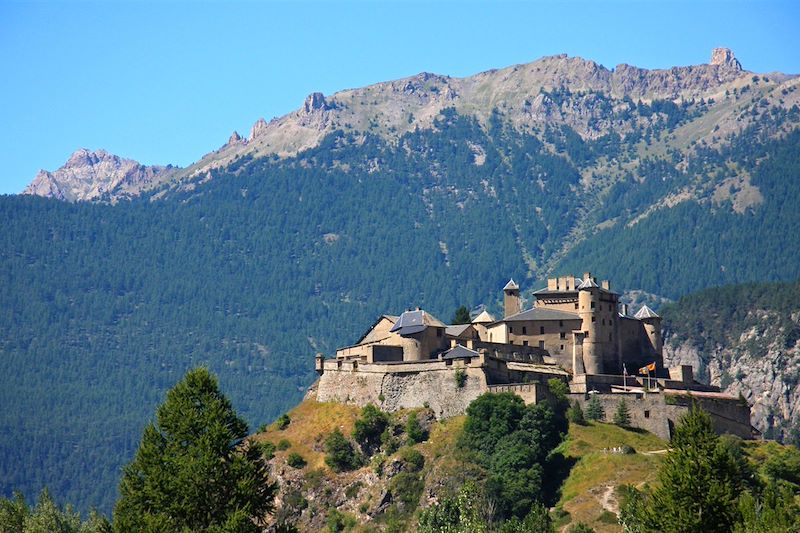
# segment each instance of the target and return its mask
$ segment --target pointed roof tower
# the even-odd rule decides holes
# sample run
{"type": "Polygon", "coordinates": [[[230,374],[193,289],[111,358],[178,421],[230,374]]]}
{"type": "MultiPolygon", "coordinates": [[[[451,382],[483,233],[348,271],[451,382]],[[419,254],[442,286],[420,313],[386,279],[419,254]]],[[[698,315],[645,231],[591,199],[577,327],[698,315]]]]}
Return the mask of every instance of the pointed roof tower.
{"type": "Polygon", "coordinates": [[[503,288],[504,291],[509,290],[517,290],[520,288],[519,287],[512,278],[509,281],[503,288]]]}
{"type": "Polygon", "coordinates": [[[662,318],[650,308],[646,305],[643,305],[641,309],[634,315],[635,318],[640,320],[644,319],[655,318],[662,318]]]}

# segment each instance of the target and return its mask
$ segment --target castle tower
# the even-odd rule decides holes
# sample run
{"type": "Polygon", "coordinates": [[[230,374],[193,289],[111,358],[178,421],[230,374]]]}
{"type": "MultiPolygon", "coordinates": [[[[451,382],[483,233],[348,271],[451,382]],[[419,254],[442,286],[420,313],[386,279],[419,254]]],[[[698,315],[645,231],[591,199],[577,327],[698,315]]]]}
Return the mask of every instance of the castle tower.
{"type": "Polygon", "coordinates": [[[504,318],[520,313],[522,311],[521,307],[520,292],[519,286],[515,283],[513,279],[510,279],[503,289],[504,295],[504,318]]]}
{"type": "Polygon", "coordinates": [[[645,305],[636,313],[635,318],[641,321],[653,351],[659,363],[661,363],[663,356],[663,346],[661,330],[661,317],[646,305],[645,305]]]}
{"type": "Polygon", "coordinates": [[[583,342],[582,350],[584,367],[587,374],[603,374],[603,366],[602,339],[599,338],[596,317],[596,310],[599,297],[599,287],[589,273],[585,273],[583,282],[578,286],[578,314],[582,320],[583,342]]]}

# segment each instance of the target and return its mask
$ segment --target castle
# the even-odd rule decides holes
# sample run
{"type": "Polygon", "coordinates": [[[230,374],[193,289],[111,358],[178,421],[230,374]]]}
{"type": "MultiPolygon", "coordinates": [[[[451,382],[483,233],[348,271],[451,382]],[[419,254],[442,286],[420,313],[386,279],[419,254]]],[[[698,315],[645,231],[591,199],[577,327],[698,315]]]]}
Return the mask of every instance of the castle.
{"type": "Polygon", "coordinates": [[[596,396],[609,419],[622,397],[629,403],[632,426],[646,429],[666,439],[670,437],[677,419],[695,401],[708,411],[718,431],[752,438],[749,405],[714,388],[694,381],[692,367],[663,368],[661,318],[645,304],[632,317],[607,280],[599,283],[588,271],[581,277],[570,276],[548,279],[547,286],[532,293],[536,303],[524,311],[519,286],[511,279],[503,288],[503,319],[497,320],[484,310],[467,324],[447,325],[422,309],[408,310],[398,316],[383,315],[352,345],[338,349],[333,359],[317,354],[316,369],[321,376],[315,390],[318,401],[333,401],[363,405],[373,403],[388,411],[404,408],[429,407],[441,418],[462,414],[471,401],[484,392],[513,392],[532,404],[550,396],[547,380],[556,378],[569,383],[571,401],[583,403],[596,396]]]}

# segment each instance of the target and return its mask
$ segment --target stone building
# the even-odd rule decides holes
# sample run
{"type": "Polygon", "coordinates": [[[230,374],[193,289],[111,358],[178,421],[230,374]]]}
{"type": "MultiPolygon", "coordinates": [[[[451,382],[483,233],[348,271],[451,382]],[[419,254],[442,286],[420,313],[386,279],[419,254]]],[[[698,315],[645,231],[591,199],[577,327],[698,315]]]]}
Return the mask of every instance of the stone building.
{"type": "Polygon", "coordinates": [[[354,344],[338,349],[332,359],[318,354],[315,368],[321,376],[314,390],[318,401],[333,401],[363,405],[371,402],[386,410],[429,406],[439,418],[463,413],[470,402],[485,392],[514,392],[530,403],[549,397],[548,380],[554,378],[568,382],[572,401],[583,403],[595,395],[609,414],[622,398],[629,402],[633,424],[668,439],[679,417],[695,401],[710,413],[718,432],[752,437],[749,405],[714,388],[694,381],[692,367],[663,368],[660,316],[644,305],[633,317],[606,280],[599,282],[587,272],[581,277],[569,276],[549,279],[546,287],[533,292],[534,306],[523,310],[519,286],[511,279],[503,288],[503,319],[497,320],[484,310],[468,324],[447,325],[422,309],[407,310],[398,316],[382,314],[354,344]],[[656,369],[645,376],[635,374],[646,364],[656,369]]]}

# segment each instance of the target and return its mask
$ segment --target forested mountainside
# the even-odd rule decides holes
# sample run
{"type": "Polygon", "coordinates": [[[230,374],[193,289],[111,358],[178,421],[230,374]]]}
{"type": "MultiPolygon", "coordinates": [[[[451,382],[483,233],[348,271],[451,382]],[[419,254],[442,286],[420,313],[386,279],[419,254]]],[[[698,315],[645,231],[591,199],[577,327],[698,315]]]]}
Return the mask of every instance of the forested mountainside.
{"type": "Polygon", "coordinates": [[[717,385],[735,395],[741,393],[753,407],[753,419],[766,438],[779,439],[800,446],[800,325],[800,282],[788,283],[761,283],[737,285],[704,290],[684,297],[675,303],[664,307],[665,363],[693,365],[700,380],[717,385]]]}
{"type": "MultiPolygon", "coordinates": [[[[163,394],[189,367],[207,363],[253,428],[295,405],[313,379],[313,355],[354,341],[381,314],[420,305],[447,322],[457,305],[498,304],[500,288],[513,276],[527,289],[539,288],[547,275],[590,270],[613,281],[617,290],[636,289],[672,299],[705,287],[758,280],[794,280],[800,277],[800,253],[792,229],[800,226],[796,206],[800,200],[800,111],[793,102],[798,93],[788,78],[733,75],[702,83],[719,98],[633,100],[617,85],[608,93],[566,86],[540,90],[541,100],[567,117],[585,117],[585,125],[557,119],[519,127],[509,107],[498,104],[483,118],[454,105],[437,110],[427,123],[388,135],[342,127],[326,133],[317,144],[294,155],[238,151],[217,168],[205,167],[200,179],[185,178],[116,204],[62,202],[33,196],[0,197],[0,405],[0,492],[23,489],[31,498],[46,484],[58,498],[109,511],[121,467],[131,457],[144,424],[163,394]],[[713,124],[718,113],[742,118],[715,132],[713,124]],[[588,124],[603,126],[589,136],[588,124]]],[[[328,110],[311,101],[308,113],[328,110]]]]}

